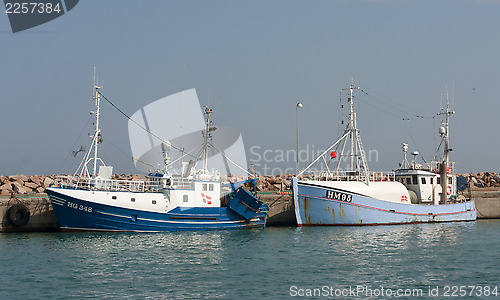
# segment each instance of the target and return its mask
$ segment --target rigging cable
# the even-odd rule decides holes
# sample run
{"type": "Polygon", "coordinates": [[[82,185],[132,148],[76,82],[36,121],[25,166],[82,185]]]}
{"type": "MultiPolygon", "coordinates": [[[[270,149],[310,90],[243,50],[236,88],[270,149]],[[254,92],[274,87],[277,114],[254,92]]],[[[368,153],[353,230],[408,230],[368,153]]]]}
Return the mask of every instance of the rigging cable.
{"type": "Polygon", "coordinates": [[[417,143],[415,141],[412,136],[406,123],[407,122],[403,122],[405,125],[406,131],[407,129],[408,135],[409,135],[417,150],[420,154],[421,157],[425,164],[426,163],[427,163],[424,157],[421,153],[422,153],[418,147],[417,143]]]}
{"type": "Polygon", "coordinates": [[[433,160],[437,160],[437,156],[442,145],[443,141],[443,139],[441,139],[441,141],[439,145],[433,158],[433,160]]]}
{"type": "Polygon", "coordinates": [[[244,169],[240,166],[234,162],[229,158],[221,151],[217,148],[211,143],[209,141],[210,146],[211,146],[218,152],[226,159],[238,168],[240,169],[249,175],[249,176],[256,177],[255,175],[251,173],[244,169]]]}
{"type": "Polygon", "coordinates": [[[131,159],[149,166],[153,168],[157,168],[159,166],[155,166],[141,160],[134,157],[135,156],[130,156],[126,153],[120,148],[112,143],[109,139],[110,138],[105,138],[107,139],[103,140],[107,142],[115,148],[121,153],[128,158],[132,158],[131,159]]]}
{"type": "Polygon", "coordinates": [[[414,111],[419,111],[423,114],[424,114],[421,110],[402,104],[401,103],[392,101],[393,100],[386,99],[382,96],[376,95],[375,93],[371,93],[369,94],[365,91],[360,88],[360,90],[368,96],[372,98],[377,101],[378,101],[391,108],[400,112],[419,118],[430,118],[429,116],[417,115],[416,115],[414,111]],[[400,106],[401,108],[396,107],[396,104],[400,106]],[[393,104],[392,104],[388,102],[393,102],[393,104]]]}
{"type": "Polygon", "coordinates": [[[395,114],[387,110],[381,108],[367,101],[363,100],[363,99],[358,97],[358,99],[378,110],[379,110],[396,118],[399,119],[405,120],[405,118],[401,118],[401,116],[395,114]]]}
{"type": "MultiPolygon", "coordinates": [[[[390,104],[383,100],[373,96],[362,89],[359,90],[361,91],[369,97],[379,102],[392,109],[400,112],[410,116],[413,118],[418,119],[432,119],[436,117],[434,116],[430,116],[418,115],[396,107],[390,104]]],[[[399,118],[402,116],[398,116],[393,113],[386,111],[384,112],[388,113],[393,116],[399,118]]],[[[411,118],[407,117],[409,118],[403,118],[403,120],[408,119],[408,120],[411,118]]]]}
{"type": "MultiPolygon", "coordinates": [[[[401,112],[411,116],[406,118],[399,116],[392,112],[381,108],[367,101],[365,101],[361,98],[357,98],[361,100],[362,100],[367,104],[377,109],[403,121],[408,134],[410,137],[417,150],[421,153],[420,148],[419,150],[418,145],[415,141],[405,121],[409,121],[413,119],[430,119],[434,120],[439,114],[432,116],[427,116],[412,114],[408,112],[398,108],[390,105],[384,101],[382,101],[382,100],[372,96],[365,91],[361,89],[359,90],[371,98],[395,110],[397,110],[401,112]]],[[[422,154],[421,157],[425,164],[427,162],[422,154]]],[[[439,147],[438,150],[439,152],[439,147]]]]}
{"type": "MultiPolygon", "coordinates": [[[[137,125],[142,129],[156,138],[162,142],[167,142],[161,138],[134,120],[130,118],[127,114],[120,109],[108,99],[100,92],[99,91],[99,95],[100,95],[112,106],[116,109],[123,115],[128,119],[137,125]]],[[[181,149],[173,145],[171,145],[171,147],[179,151],[183,151],[181,149]]],[[[195,156],[189,155],[193,157],[195,156]]]]}
{"type": "MultiPolygon", "coordinates": [[[[82,129],[78,137],[75,141],[75,142],[71,148],[71,149],[75,149],[74,148],[81,137],[87,126],[90,122],[91,118],[91,116],[89,116],[87,122],[82,129]]],[[[67,160],[68,159],[71,152],[71,150],[70,150],[67,155],[66,157],[59,168],[58,174],[60,172],[64,166],[67,160]]]]}

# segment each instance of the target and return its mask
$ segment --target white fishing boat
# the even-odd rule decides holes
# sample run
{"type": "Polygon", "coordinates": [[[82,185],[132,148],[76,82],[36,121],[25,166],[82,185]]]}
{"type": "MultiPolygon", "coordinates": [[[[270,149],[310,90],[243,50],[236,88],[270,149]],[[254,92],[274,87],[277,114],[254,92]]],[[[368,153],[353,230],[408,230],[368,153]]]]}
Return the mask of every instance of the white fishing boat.
{"type": "Polygon", "coordinates": [[[296,220],[299,226],[358,225],[404,224],[411,223],[465,221],[476,221],[476,209],[473,201],[456,197],[456,181],[453,164],[449,162],[449,121],[449,116],[453,113],[448,109],[442,113],[446,119],[440,133],[445,145],[443,160],[424,168],[415,163],[410,166],[404,165],[394,172],[369,172],[366,156],[363,148],[354,110],[354,92],[361,89],[352,84],[347,90],[349,110],[348,123],[342,137],[333,144],[292,180],[296,220]],[[313,172],[308,170],[319,161],[323,163],[322,170],[313,172]],[[329,164],[335,161],[335,167],[330,169],[329,164]],[[346,162],[345,170],[341,170],[341,164],[346,162]],[[335,147],[336,151],[329,152],[335,147]]]}
{"type": "Polygon", "coordinates": [[[254,228],[264,228],[266,223],[268,207],[243,188],[236,188],[232,182],[233,191],[225,197],[226,201],[221,201],[221,177],[218,171],[208,169],[208,149],[213,146],[211,142],[211,132],[215,130],[210,119],[213,110],[205,106],[204,112],[206,117],[204,129],[199,133],[203,135],[203,144],[198,147],[199,153],[197,160],[183,163],[181,172],[176,174],[169,169],[171,165],[169,153],[174,146],[168,141],[162,141],[161,147],[164,158],[164,169],[148,174],[148,180],[112,180],[112,167],[106,165],[98,155],[98,145],[102,139],[99,125],[101,97],[107,100],[101,93],[99,85],[94,84],[95,116],[95,130],[90,147],[78,169],[73,176],[59,178],[56,185],[46,189],[58,221],[62,230],[123,231],[133,231],[148,232],[182,230],[200,230],[254,228]],[[201,168],[197,168],[198,162],[202,162],[201,168]]]}

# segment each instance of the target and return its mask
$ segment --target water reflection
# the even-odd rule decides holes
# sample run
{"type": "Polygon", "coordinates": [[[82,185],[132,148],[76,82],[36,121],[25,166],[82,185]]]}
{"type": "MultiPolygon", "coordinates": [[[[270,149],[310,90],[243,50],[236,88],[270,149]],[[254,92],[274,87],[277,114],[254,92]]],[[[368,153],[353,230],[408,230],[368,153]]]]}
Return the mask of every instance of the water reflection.
{"type": "Polygon", "coordinates": [[[461,247],[470,247],[470,234],[475,232],[477,226],[475,222],[461,223],[419,224],[396,226],[351,227],[297,228],[292,240],[296,247],[307,244],[307,253],[317,258],[308,262],[315,267],[318,272],[329,274],[335,268],[337,284],[353,284],[353,273],[356,279],[355,284],[391,284],[395,286],[427,286],[443,280],[443,273],[452,273],[462,277],[471,270],[464,270],[464,261],[469,257],[461,254],[461,247]]]}
{"type": "Polygon", "coordinates": [[[5,270],[0,279],[4,283],[0,296],[14,295],[18,298],[32,298],[34,289],[39,298],[91,297],[140,298],[265,298],[289,296],[289,286],[315,287],[325,285],[340,288],[353,285],[366,285],[374,288],[383,287],[425,288],[437,285],[497,284],[500,272],[496,266],[500,263],[500,252],[492,250],[499,247],[496,237],[500,229],[500,221],[482,221],[474,223],[425,224],[396,226],[355,227],[271,228],[260,230],[161,233],[155,234],[105,233],[52,233],[0,234],[0,269],[5,270]],[[28,283],[31,289],[23,288],[28,283]]]}

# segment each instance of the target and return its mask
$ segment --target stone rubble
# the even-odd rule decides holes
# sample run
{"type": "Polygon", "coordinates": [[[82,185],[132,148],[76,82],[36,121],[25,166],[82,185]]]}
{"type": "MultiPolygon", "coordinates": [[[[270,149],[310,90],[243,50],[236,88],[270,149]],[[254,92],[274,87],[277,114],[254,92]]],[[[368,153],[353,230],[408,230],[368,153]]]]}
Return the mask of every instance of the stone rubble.
{"type": "MultiPolygon", "coordinates": [[[[12,175],[10,176],[0,176],[0,195],[5,196],[13,194],[26,194],[43,193],[45,189],[55,182],[56,176],[62,175],[12,175]]],[[[257,192],[266,192],[291,191],[291,179],[294,174],[282,174],[280,175],[271,175],[259,176],[256,185],[257,192]]],[[[478,173],[473,173],[457,174],[457,176],[463,176],[467,179],[472,188],[491,188],[500,187],[500,174],[493,172],[480,172],[478,173]]],[[[138,174],[113,174],[112,179],[117,180],[129,180],[140,181],[147,180],[147,176],[138,174]]],[[[244,176],[232,176],[230,180],[241,181],[248,179],[244,176]]]]}
{"type": "Polygon", "coordinates": [[[8,196],[14,194],[23,195],[27,194],[31,194],[44,193],[45,189],[55,182],[56,175],[34,175],[30,176],[19,174],[21,175],[0,176],[0,196],[8,196]]]}
{"type": "Polygon", "coordinates": [[[500,174],[498,174],[494,172],[480,172],[478,173],[473,173],[457,174],[457,177],[460,176],[466,177],[469,183],[470,183],[471,187],[482,188],[496,187],[500,187],[500,174]]]}

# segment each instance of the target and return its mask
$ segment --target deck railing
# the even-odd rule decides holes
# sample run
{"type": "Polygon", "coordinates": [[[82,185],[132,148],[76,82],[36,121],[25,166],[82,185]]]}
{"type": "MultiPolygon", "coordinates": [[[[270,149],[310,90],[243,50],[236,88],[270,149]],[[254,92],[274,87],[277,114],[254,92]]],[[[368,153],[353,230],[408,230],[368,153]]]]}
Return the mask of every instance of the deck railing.
{"type": "MultiPolygon", "coordinates": [[[[301,178],[305,179],[325,181],[366,181],[367,177],[365,173],[345,171],[333,172],[322,172],[313,171],[309,172],[305,172],[301,177],[301,178]]],[[[382,181],[395,181],[395,172],[368,172],[368,180],[373,182],[382,181]]]]}
{"type": "Polygon", "coordinates": [[[165,188],[168,187],[176,189],[194,189],[194,181],[180,178],[171,178],[171,185],[167,185],[167,181],[163,181],[163,178],[157,179],[140,181],[136,180],[127,180],[105,179],[98,178],[94,179],[86,177],[68,176],[58,176],[56,179],[56,186],[78,189],[94,190],[115,191],[146,192],[156,192],[165,188]]]}

